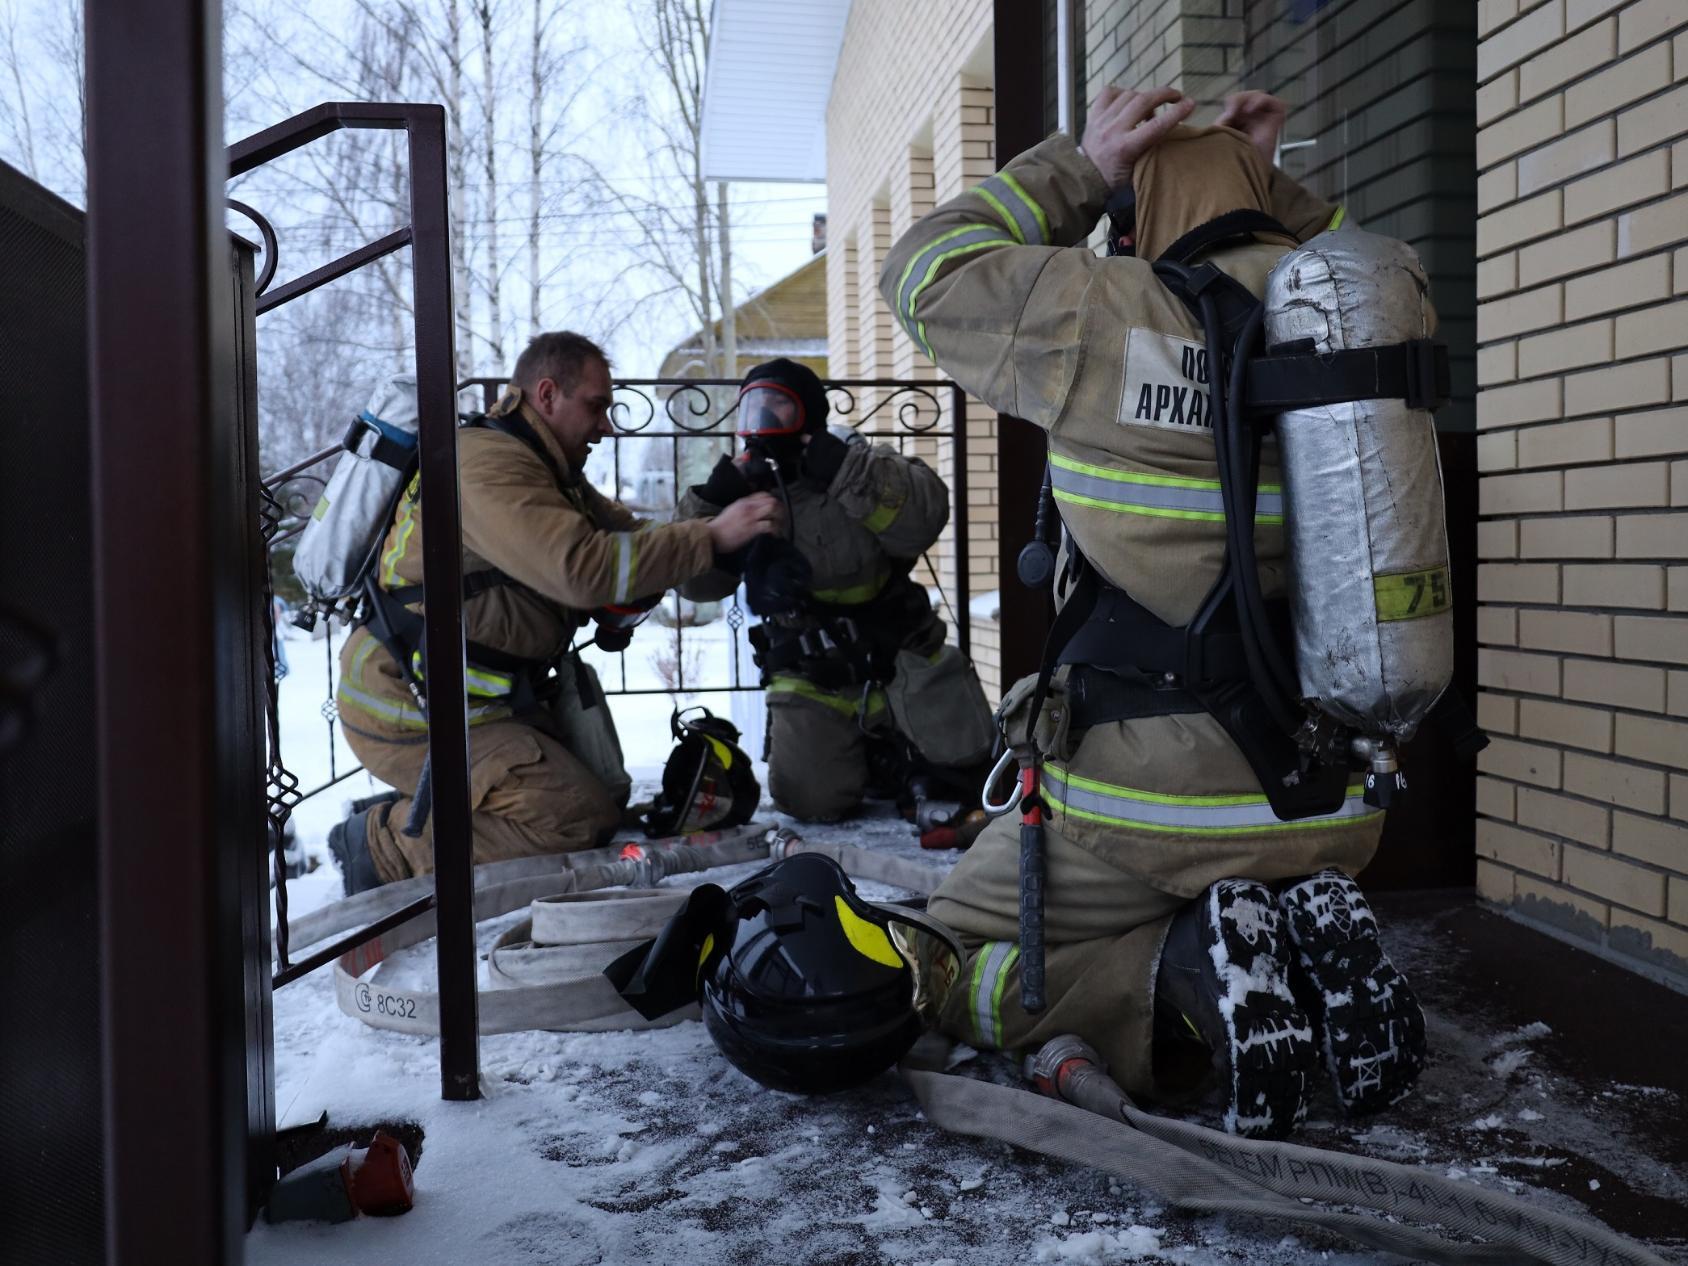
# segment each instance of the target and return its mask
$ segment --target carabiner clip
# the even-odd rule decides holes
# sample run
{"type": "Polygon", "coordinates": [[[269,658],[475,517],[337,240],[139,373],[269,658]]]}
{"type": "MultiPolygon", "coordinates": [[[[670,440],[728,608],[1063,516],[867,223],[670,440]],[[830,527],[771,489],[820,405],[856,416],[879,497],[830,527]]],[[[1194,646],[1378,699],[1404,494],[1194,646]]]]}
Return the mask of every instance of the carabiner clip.
{"type": "Polygon", "coordinates": [[[1001,803],[993,803],[990,798],[992,789],[999,781],[1002,775],[1015,760],[1014,750],[1010,747],[1005,747],[1002,754],[993,766],[986,779],[981,790],[981,806],[987,815],[994,818],[1010,811],[1017,807],[1020,797],[1019,783],[1017,779],[1011,784],[1012,789],[1009,798],[1001,803]]]}

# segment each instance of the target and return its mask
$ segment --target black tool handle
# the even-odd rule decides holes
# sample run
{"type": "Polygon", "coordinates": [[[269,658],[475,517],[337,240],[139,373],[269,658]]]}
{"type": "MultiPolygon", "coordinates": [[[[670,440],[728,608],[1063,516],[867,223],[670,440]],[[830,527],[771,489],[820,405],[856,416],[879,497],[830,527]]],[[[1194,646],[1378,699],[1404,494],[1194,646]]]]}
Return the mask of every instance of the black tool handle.
{"type": "Polygon", "coordinates": [[[425,755],[417,786],[402,833],[408,838],[421,838],[431,811],[432,793],[431,764],[431,754],[425,755]]]}
{"type": "Polygon", "coordinates": [[[1044,905],[1045,868],[1043,826],[1039,823],[1023,823],[1020,830],[1019,895],[1019,927],[1022,1009],[1029,1014],[1040,1014],[1046,1006],[1045,987],[1044,905]]]}

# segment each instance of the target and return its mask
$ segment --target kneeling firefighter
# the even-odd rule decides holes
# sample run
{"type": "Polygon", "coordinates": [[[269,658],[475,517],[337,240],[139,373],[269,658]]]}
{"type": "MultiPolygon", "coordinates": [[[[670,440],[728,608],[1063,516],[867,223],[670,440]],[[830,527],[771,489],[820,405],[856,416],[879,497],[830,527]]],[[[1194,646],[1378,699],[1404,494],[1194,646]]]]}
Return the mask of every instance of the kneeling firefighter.
{"type": "MultiPolygon", "coordinates": [[[[609,364],[602,350],[579,334],[539,334],[518,358],[507,394],[484,417],[469,419],[459,436],[473,853],[475,863],[592,848],[620,825],[631,785],[597,676],[570,649],[580,630],[595,622],[598,645],[623,650],[634,625],[667,589],[707,571],[717,552],[740,549],[758,534],[779,530],[784,510],[772,496],[753,497],[710,523],[650,525],[598,492],[581,474],[593,444],[612,433],[609,364]]],[[[319,510],[320,539],[349,539],[359,484],[374,480],[397,491],[389,503],[368,495],[371,545],[333,551],[348,562],[332,583],[306,579],[318,601],[342,598],[358,601],[363,621],[344,645],[336,700],[349,745],[370,772],[401,792],[362,803],[329,834],[348,893],[431,871],[433,852],[425,809],[427,730],[422,596],[422,519],[416,470],[414,380],[406,377],[380,392],[354,433],[375,437],[367,452],[349,438],[345,488],[332,481],[319,510]]],[[[319,548],[308,532],[299,553],[319,548]]]]}
{"type": "Polygon", "coordinates": [[[969,663],[946,639],[924,588],[911,578],[912,565],[937,539],[948,518],[948,490],[933,469],[887,445],[871,445],[851,431],[843,439],[827,430],[828,400],[812,369],[782,358],[752,369],[742,383],[736,417],[745,448],[735,459],[723,455],[705,483],[691,488],[679,501],[680,520],[712,516],[761,490],[776,489],[789,510],[790,538],[763,537],[680,590],[700,602],[725,598],[744,579],[750,608],[763,619],[749,634],[767,694],[769,790],[777,807],[804,821],[835,821],[853,812],[869,789],[901,798],[917,787],[935,800],[975,801],[994,735],[983,692],[969,663]]]}
{"type": "Polygon", "coordinates": [[[1041,673],[1014,685],[997,714],[1021,770],[1014,815],[996,819],[933,896],[931,913],[961,933],[972,957],[943,1017],[951,1035],[987,1049],[1029,1048],[1063,1032],[1084,1036],[1130,1093],[1175,1095],[1215,1064],[1229,1094],[1224,1123],[1231,1132],[1278,1137],[1300,1122],[1321,1059],[1346,1111],[1376,1111],[1409,1091],[1425,1056],[1422,1011],[1378,942],[1376,922],[1352,878],[1376,851],[1386,800],[1402,787],[1392,754],[1443,692],[1451,674],[1451,607],[1439,469],[1429,415],[1448,389],[1422,268],[1406,246],[1362,232],[1270,165],[1284,107],[1261,92],[1230,97],[1217,127],[1181,127],[1196,104],[1170,89],[1136,94],[1107,88],[1093,106],[1081,147],[1056,134],[920,221],[891,251],[880,288],[914,341],[990,406],[1048,429],[1047,491],[1065,528],[1061,605],[1041,673]],[[1078,248],[1108,211],[1110,258],[1078,248]],[[1293,626],[1293,656],[1278,641],[1293,626]]]}

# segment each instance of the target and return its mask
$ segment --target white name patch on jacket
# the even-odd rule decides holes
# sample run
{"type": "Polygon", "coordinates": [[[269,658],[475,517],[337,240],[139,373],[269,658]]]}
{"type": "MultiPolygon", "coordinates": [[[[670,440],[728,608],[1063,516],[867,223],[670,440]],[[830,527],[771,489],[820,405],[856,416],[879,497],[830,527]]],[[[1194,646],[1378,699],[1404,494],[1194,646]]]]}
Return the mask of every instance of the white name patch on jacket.
{"type": "Polygon", "coordinates": [[[1148,426],[1181,431],[1211,431],[1207,351],[1200,343],[1143,329],[1131,329],[1127,333],[1123,389],[1117,422],[1124,425],[1148,426]]]}

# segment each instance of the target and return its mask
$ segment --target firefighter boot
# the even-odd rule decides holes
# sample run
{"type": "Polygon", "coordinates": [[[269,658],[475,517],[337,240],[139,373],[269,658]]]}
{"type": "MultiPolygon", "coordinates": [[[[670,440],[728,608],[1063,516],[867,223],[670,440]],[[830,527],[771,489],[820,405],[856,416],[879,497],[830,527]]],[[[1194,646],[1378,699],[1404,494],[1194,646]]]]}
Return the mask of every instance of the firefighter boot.
{"type": "Polygon", "coordinates": [[[1344,1110],[1353,1116],[1377,1111],[1407,1096],[1423,1068],[1426,1045],[1423,1013],[1404,975],[1391,963],[1379,940],[1376,920],[1357,884],[1340,870],[1329,869],[1287,885],[1277,897],[1310,989],[1304,990],[1321,1025],[1323,1054],[1344,1110]]]}
{"type": "Polygon", "coordinates": [[[363,808],[356,810],[343,821],[330,828],[328,835],[329,848],[341,870],[344,893],[347,897],[382,885],[383,881],[378,874],[368,849],[367,820],[373,808],[363,808]]]}
{"type": "Polygon", "coordinates": [[[1291,993],[1289,977],[1292,947],[1271,892],[1258,882],[1232,879],[1213,884],[1173,919],[1164,943],[1156,979],[1156,1007],[1174,1007],[1213,1052],[1215,1065],[1227,1082],[1229,1096],[1222,1123],[1227,1132],[1253,1137],[1283,1138],[1303,1120],[1310,1076],[1317,1064],[1311,1024],[1291,993]]]}

